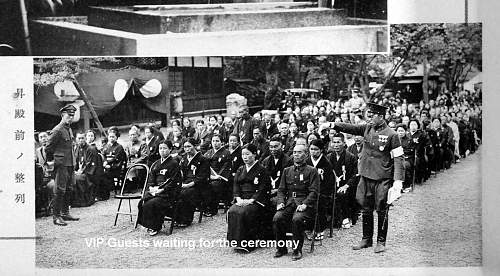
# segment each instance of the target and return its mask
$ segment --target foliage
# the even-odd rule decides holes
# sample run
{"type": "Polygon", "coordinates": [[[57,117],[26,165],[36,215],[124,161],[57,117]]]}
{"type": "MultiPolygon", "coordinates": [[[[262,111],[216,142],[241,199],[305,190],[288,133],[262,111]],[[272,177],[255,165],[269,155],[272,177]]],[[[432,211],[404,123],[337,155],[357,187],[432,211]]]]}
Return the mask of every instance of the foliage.
{"type": "Polygon", "coordinates": [[[97,66],[103,63],[119,63],[120,61],[115,58],[101,57],[103,58],[54,58],[34,59],[34,84],[37,86],[47,86],[65,80],[76,80],[76,78],[79,74],[91,71],[93,66],[97,66]]]}

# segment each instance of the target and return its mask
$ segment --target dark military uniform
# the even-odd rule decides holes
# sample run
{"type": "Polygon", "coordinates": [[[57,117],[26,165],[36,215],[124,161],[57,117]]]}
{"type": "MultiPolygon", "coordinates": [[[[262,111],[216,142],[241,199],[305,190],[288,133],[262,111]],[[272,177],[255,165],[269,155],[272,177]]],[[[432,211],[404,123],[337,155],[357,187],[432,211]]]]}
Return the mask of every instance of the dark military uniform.
{"type": "Polygon", "coordinates": [[[180,192],[182,180],[182,175],[179,165],[175,159],[169,156],[165,159],[154,162],[151,168],[146,191],[138,206],[138,223],[147,228],[157,231],[161,230],[165,215],[166,216],[173,216],[174,206],[180,192]],[[153,196],[149,191],[149,187],[157,187],[164,190],[163,191],[153,196]]]}
{"type": "MultiPolygon", "coordinates": [[[[277,242],[286,240],[286,234],[291,222],[292,226],[293,241],[298,241],[298,247],[293,249],[301,252],[304,240],[304,231],[311,223],[314,218],[316,204],[320,183],[320,176],[315,168],[305,164],[296,165],[285,168],[278,190],[277,201],[278,205],[282,203],[286,206],[282,209],[277,211],[273,218],[273,228],[277,242]],[[296,212],[296,207],[302,204],[308,205],[303,212],[296,212]]],[[[278,248],[278,250],[287,250],[284,248],[278,248]]]]}
{"type": "Polygon", "coordinates": [[[343,132],[364,137],[364,143],[359,162],[358,170],[361,177],[357,189],[356,198],[362,208],[363,220],[363,237],[362,241],[366,241],[366,245],[371,246],[373,234],[373,210],[375,209],[378,214],[378,233],[377,242],[385,246],[388,225],[387,210],[387,197],[389,188],[392,186],[394,180],[399,180],[404,181],[403,152],[399,138],[396,132],[389,128],[385,122],[377,126],[371,124],[361,125],[357,125],[342,123],[335,123],[334,129],[343,132]]]}
{"type": "MultiPolygon", "coordinates": [[[[262,222],[269,212],[270,179],[268,174],[265,169],[257,162],[247,171],[246,165],[241,166],[237,171],[234,178],[233,191],[234,198],[239,197],[242,199],[255,199],[253,203],[244,206],[240,206],[233,204],[228,211],[228,225],[227,240],[232,241],[237,241],[237,246],[242,247],[241,241],[245,240],[247,241],[257,239],[258,235],[262,233],[265,226],[262,222]]],[[[250,250],[254,247],[245,246],[246,249],[250,250]]]]}
{"type": "Polygon", "coordinates": [[[74,167],[76,162],[73,152],[73,135],[70,126],[62,122],[53,128],[47,144],[45,148],[45,152],[47,157],[47,161],[54,161],[55,179],[55,185],[53,203],[53,211],[54,219],[62,215],[63,216],[69,215],[69,208],[71,195],[74,184],[74,167]]]}

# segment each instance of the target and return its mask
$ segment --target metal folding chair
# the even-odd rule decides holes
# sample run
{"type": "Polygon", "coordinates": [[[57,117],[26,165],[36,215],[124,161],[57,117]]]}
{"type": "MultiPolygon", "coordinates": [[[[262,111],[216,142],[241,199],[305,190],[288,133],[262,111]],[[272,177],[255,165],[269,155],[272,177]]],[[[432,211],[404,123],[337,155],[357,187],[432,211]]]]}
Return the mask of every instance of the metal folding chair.
{"type": "MultiPolygon", "coordinates": [[[[122,180],[122,186],[121,184],[120,194],[116,195],[115,194],[115,198],[119,199],[119,203],[117,212],[115,217],[114,226],[116,226],[117,220],[119,215],[129,215],[132,223],[133,219],[133,215],[137,215],[132,213],[131,200],[136,199],[140,199],[143,197],[145,190],[147,186],[149,174],[149,167],[144,164],[133,164],[129,166],[122,180]],[[136,168],[137,166],[146,170],[146,172],[144,180],[144,184],[141,190],[141,193],[126,193],[124,192],[127,181],[127,176],[133,168],[136,168]],[[129,210],[130,211],[126,212],[120,211],[121,205],[123,200],[128,200],[129,210]]],[[[137,227],[137,218],[134,226],[137,227]]]]}

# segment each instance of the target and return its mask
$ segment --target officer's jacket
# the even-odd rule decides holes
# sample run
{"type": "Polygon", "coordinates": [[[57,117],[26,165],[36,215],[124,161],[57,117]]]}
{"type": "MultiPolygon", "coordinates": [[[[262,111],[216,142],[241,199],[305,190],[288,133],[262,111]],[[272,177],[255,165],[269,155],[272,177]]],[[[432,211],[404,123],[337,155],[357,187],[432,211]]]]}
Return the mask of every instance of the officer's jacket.
{"type": "Polygon", "coordinates": [[[322,155],[319,161],[315,167],[310,156],[307,160],[306,164],[313,167],[317,169],[320,178],[320,182],[319,191],[321,195],[326,196],[332,196],[335,184],[335,177],[333,173],[333,168],[332,164],[328,160],[328,158],[324,155],[322,155]]]}
{"type": "Polygon", "coordinates": [[[276,164],[274,158],[271,154],[263,160],[262,165],[267,171],[270,177],[273,179],[272,182],[275,185],[271,188],[273,189],[277,189],[280,183],[281,179],[281,177],[285,168],[293,165],[293,162],[290,157],[283,153],[282,152],[276,164]]]}
{"type": "Polygon", "coordinates": [[[391,179],[398,180],[404,180],[403,155],[403,149],[401,145],[399,137],[395,131],[389,128],[384,121],[379,127],[372,124],[358,125],[343,123],[335,123],[335,130],[356,135],[363,136],[363,149],[361,153],[358,169],[360,175],[373,180],[391,179]]]}
{"type": "Polygon", "coordinates": [[[233,186],[233,197],[239,197],[243,199],[253,199],[258,202],[262,206],[269,206],[269,196],[271,188],[271,182],[268,174],[266,170],[258,162],[247,172],[246,165],[240,166],[236,172],[234,179],[233,186]]]}
{"type": "Polygon", "coordinates": [[[76,161],[73,152],[73,137],[72,133],[71,128],[62,122],[61,122],[53,128],[48,140],[45,151],[47,157],[47,161],[54,161],[54,166],[75,166],[76,161]]]}
{"type": "Polygon", "coordinates": [[[230,154],[228,150],[223,148],[220,148],[220,149],[216,151],[213,149],[211,149],[205,153],[205,157],[209,160],[210,166],[217,174],[222,176],[226,178],[229,178],[231,174],[231,169],[230,154]]]}
{"type": "Polygon", "coordinates": [[[194,181],[194,187],[199,188],[207,185],[208,183],[210,172],[210,165],[208,159],[203,156],[200,152],[197,152],[193,158],[189,161],[186,153],[182,159],[180,164],[183,176],[183,183],[186,184],[194,181]]]}
{"type": "Polygon", "coordinates": [[[277,197],[277,204],[283,203],[287,206],[294,203],[297,205],[305,204],[309,207],[314,208],[317,199],[320,182],[319,174],[315,168],[305,164],[299,165],[295,165],[285,168],[278,190],[277,197]]]}
{"type": "Polygon", "coordinates": [[[147,187],[156,186],[164,190],[155,196],[162,196],[160,197],[175,199],[178,195],[181,189],[182,178],[182,174],[179,165],[176,160],[169,155],[162,163],[160,158],[152,164],[147,185],[149,186],[147,187]]]}

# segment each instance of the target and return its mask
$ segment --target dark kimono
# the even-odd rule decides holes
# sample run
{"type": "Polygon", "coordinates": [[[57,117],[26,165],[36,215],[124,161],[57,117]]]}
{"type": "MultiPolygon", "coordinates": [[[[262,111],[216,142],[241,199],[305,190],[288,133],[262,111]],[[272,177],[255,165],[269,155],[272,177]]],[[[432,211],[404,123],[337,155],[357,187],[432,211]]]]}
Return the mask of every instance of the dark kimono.
{"type": "MultiPolygon", "coordinates": [[[[267,157],[263,160],[262,165],[267,171],[270,177],[271,181],[271,203],[273,207],[277,206],[276,205],[276,200],[277,190],[279,186],[283,172],[285,168],[293,165],[293,160],[287,155],[282,152],[276,163],[273,156],[271,155],[267,157]]],[[[275,208],[271,209],[275,210],[275,208]]]]}
{"type": "Polygon", "coordinates": [[[316,231],[320,232],[327,228],[327,215],[331,199],[332,194],[335,187],[335,177],[333,173],[333,168],[331,164],[327,159],[325,155],[322,155],[318,163],[314,166],[311,156],[307,159],[306,164],[316,168],[320,177],[320,185],[319,190],[320,194],[318,206],[318,222],[317,226],[316,231]]]}
{"type": "Polygon", "coordinates": [[[182,184],[187,184],[194,181],[194,186],[187,188],[182,188],[181,191],[177,207],[178,211],[176,219],[177,223],[181,224],[190,225],[193,219],[195,210],[196,207],[204,209],[206,201],[206,197],[209,186],[210,165],[208,159],[203,156],[199,151],[189,162],[186,154],[182,159],[180,165],[183,176],[182,184]]]}
{"type": "Polygon", "coordinates": [[[244,164],[242,158],[241,149],[242,148],[238,146],[232,153],[228,148],[228,150],[230,153],[230,159],[229,157],[230,165],[230,174],[229,183],[231,183],[231,185],[229,185],[230,190],[229,194],[231,198],[233,193],[232,191],[233,187],[232,182],[233,184],[233,179],[235,175],[237,170],[244,164]]]}
{"type": "Polygon", "coordinates": [[[182,177],[179,165],[175,159],[170,156],[162,161],[158,160],[152,164],[146,189],[143,197],[138,204],[139,213],[138,214],[138,223],[147,228],[157,231],[161,230],[165,216],[173,216],[176,199],[177,199],[181,188],[182,177]],[[158,187],[164,190],[163,191],[153,196],[149,191],[149,187],[158,187]]]}
{"type": "Polygon", "coordinates": [[[210,192],[208,202],[208,208],[209,212],[213,214],[217,213],[218,207],[218,201],[223,200],[229,207],[229,202],[231,201],[231,197],[230,192],[231,190],[229,186],[231,182],[229,182],[231,173],[231,168],[230,155],[229,151],[223,148],[218,149],[216,152],[213,148],[206,152],[205,157],[209,160],[210,166],[211,175],[214,175],[214,171],[218,175],[220,175],[228,180],[226,181],[222,179],[212,180],[209,181],[210,185],[210,192]]]}
{"type": "Polygon", "coordinates": [[[427,164],[427,158],[426,153],[427,149],[431,144],[428,136],[425,132],[421,130],[417,130],[414,134],[409,133],[410,141],[409,145],[416,151],[416,155],[408,157],[414,162],[412,162],[415,166],[415,171],[416,175],[415,178],[416,183],[421,183],[426,176],[426,172],[425,172],[427,164]]]}
{"type": "Polygon", "coordinates": [[[78,147],[76,153],[77,159],[75,171],[82,171],[82,174],[76,175],[75,176],[76,183],[73,195],[72,207],[84,207],[92,205],[95,201],[95,190],[101,179],[103,172],[102,160],[96,147],[94,144],[90,145],[86,144],[82,147],[78,147]]]}
{"type": "Polygon", "coordinates": [[[105,168],[104,171],[106,182],[102,197],[104,199],[109,199],[109,192],[114,186],[114,178],[119,179],[121,176],[121,172],[123,167],[127,161],[127,157],[123,147],[117,142],[112,144],[108,144],[105,148],[103,152],[104,158],[108,165],[110,165],[110,168],[105,168]]]}
{"type": "MultiPolygon", "coordinates": [[[[248,241],[257,239],[259,234],[262,233],[263,226],[262,222],[270,205],[269,199],[271,186],[269,175],[264,167],[257,162],[248,172],[245,165],[241,166],[236,173],[233,184],[233,196],[243,199],[254,199],[254,202],[245,206],[232,205],[228,212],[228,226],[227,239],[230,241],[237,241],[237,246],[242,246],[241,242],[244,240],[248,241]]],[[[247,246],[246,249],[253,249],[247,246]]]]}
{"type": "Polygon", "coordinates": [[[345,194],[336,193],[335,214],[335,218],[336,222],[341,223],[343,218],[350,218],[355,225],[358,216],[357,213],[360,208],[356,200],[356,193],[359,180],[358,173],[358,164],[357,157],[344,149],[343,149],[340,154],[338,161],[335,152],[328,155],[327,158],[333,167],[333,171],[340,180],[337,187],[334,188],[335,192],[341,187],[348,184],[348,188],[345,194]]]}

